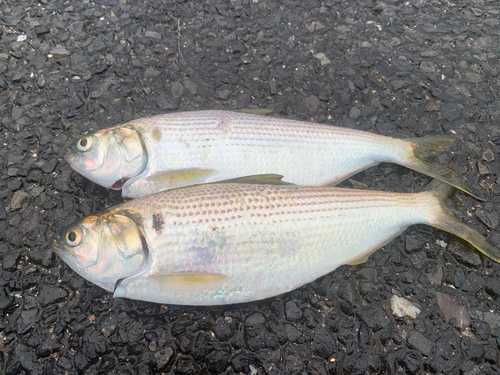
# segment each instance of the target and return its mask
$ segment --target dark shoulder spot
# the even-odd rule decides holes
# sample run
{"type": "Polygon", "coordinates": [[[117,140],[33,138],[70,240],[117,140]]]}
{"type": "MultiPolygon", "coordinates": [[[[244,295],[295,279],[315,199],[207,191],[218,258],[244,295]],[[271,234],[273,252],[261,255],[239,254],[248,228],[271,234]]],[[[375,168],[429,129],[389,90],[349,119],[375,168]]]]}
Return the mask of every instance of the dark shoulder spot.
{"type": "Polygon", "coordinates": [[[162,137],[162,133],[160,129],[158,128],[154,128],[152,132],[152,138],[157,141],[161,139],[162,137]]]}
{"type": "Polygon", "coordinates": [[[158,233],[156,234],[161,234],[162,231],[164,227],[164,220],[162,215],[158,213],[157,214],[153,214],[153,219],[152,228],[158,233]]]}

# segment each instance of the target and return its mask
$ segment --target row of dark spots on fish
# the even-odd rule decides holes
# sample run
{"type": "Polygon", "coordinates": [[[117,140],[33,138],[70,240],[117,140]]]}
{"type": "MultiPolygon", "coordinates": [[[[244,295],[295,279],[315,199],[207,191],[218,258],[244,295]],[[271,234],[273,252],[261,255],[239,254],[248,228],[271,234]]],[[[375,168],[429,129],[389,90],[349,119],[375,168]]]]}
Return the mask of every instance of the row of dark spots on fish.
{"type": "MultiPolygon", "coordinates": [[[[178,205],[174,204],[169,207],[173,210],[179,210],[183,211],[188,210],[196,210],[193,215],[222,214],[241,211],[260,210],[271,210],[283,208],[288,208],[313,206],[317,206],[320,202],[313,200],[302,202],[285,202],[281,201],[278,203],[271,202],[267,203],[257,200],[250,206],[251,200],[249,200],[246,205],[235,206],[233,201],[228,201],[212,203],[186,205],[180,204],[178,205]],[[232,205],[234,207],[226,208],[215,208],[223,206],[232,205]]],[[[317,209],[308,209],[312,212],[330,210],[358,209],[369,207],[376,207],[383,206],[374,202],[367,202],[370,204],[362,204],[363,202],[356,200],[347,200],[341,201],[335,200],[330,203],[338,205],[335,207],[320,207],[317,209]]],[[[183,218],[188,215],[192,216],[193,212],[182,214],[183,218]]],[[[181,214],[182,213],[177,213],[178,218],[181,214]]]]}
{"type": "MultiPolygon", "coordinates": [[[[230,218],[223,219],[221,218],[214,218],[196,219],[184,221],[173,221],[171,225],[188,225],[190,224],[195,225],[197,224],[220,223],[242,219],[244,215],[237,215],[230,218]]],[[[272,219],[268,224],[276,224],[283,223],[304,221],[306,222],[315,219],[324,219],[332,217],[326,214],[321,215],[321,214],[313,218],[309,217],[291,217],[281,216],[277,219],[272,219]]],[[[253,225],[262,224],[260,217],[267,218],[275,215],[273,214],[251,214],[246,224],[241,224],[236,223],[228,224],[224,224],[223,228],[226,230],[243,225],[251,224],[253,225]]],[[[339,212],[336,216],[349,216],[348,213],[339,212]]],[[[219,231],[222,227],[214,226],[216,227],[212,227],[212,231],[219,231]]]]}
{"type": "MultiPolygon", "coordinates": [[[[333,211],[326,208],[317,208],[319,209],[286,211],[274,212],[250,212],[245,216],[250,219],[276,217],[272,221],[272,223],[279,223],[293,221],[307,221],[315,219],[323,219],[335,216],[349,216],[349,209],[340,209],[333,211]],[[316,214],[314,217],[305,215],[316,214]]],[[[190,212],[176,215],[181,221],[173,220],[172,225],[196,224],[200,224],[214,222],[232,221],[242,219],[245,215],[236,214],[224,218],[212,216],[210,216],[203,218],[184,221],[180,218],[203,216],[207,216],[207,212],[204,211],[200,212],[190,212]]],[[[208,215],[212,214],[208,211],[208,215]]],[[[254,224],[259,223],[255,221],[254,224]]]]}
{"type": "MultiPolygon", "coordinates": [[[[174,200],[169,200],[171,208],[176,209],[185,209],[201,207],[206,207],[225,206],[229,204],[234,204],[236,200],[240,198],[239,196],[235,195],[226,195],[224,196],[217,196],[211,197],[207,199],[194,198],[174,200]],[[187,203],[194,203],[192,206],[187,203]]],[[[251,199],[253,198],[247,198],[247,202],[251,203],[255,201],[255,203],[266,203],[272,201],[276,201],[277,197],[275,196],[271,196],[251,199]]],[[[289,197],[284,197],[287,199],[289,197]]]]}
{"type": "MultiPolygon", "coordinates": [[[[204,191],[195,192],[192,196],[186,197],[185,192],[181,189],[177,191],[177,199],[168,199],[172,203],[188,203],[214,200],[221,200],[232,201],[243,197],[250,202],[254,201],[259,202],[266,202],[280,200],[292,200],[298,197],[294,194],[295,190],[287,191],[287,194],[282,194],[277,190],[269,190],[261,192],[249,192],[244,190],[240,192],[231,191],[227,192],[228,189],[222,187],[212,192],[208,197],[204,191]]],[[[346,198],[344,192],[332,189],[323,188],[320,190],[313,188],[301,187],[300,200],[315,199],[323,199],[346,198]],[[310,194],[304,194],[307,190],[310,194]]],[[[350,196],[349,202],[368,200],[367,198],[355,191],[349,191],[350,196]]],[[[385,201],[389,200],[393,197],[388,197],[387,194],[373,194],[368,199],[372,200],[377,199],[385,201]]],[[[206,185],[205,188],[212,190],[213,185],[206,185]]],[[[215,204],[211,202],[212,206],[215,204]]],[[[223,204],[227,204],[225,201],[223,204]]]]}

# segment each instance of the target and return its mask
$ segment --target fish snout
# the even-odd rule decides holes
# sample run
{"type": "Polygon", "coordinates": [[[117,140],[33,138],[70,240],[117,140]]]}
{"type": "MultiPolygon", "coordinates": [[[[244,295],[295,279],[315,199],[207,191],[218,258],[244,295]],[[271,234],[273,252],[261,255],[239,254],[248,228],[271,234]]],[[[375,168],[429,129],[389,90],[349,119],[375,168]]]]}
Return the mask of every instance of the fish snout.
{"type": "Polygon", "coordinates": [[[65,238],[66,228],[63,228],[65,229],[59,231],[59,233],[57,233],[52,242],[53,249],[54,248],[60,248],[62,247],[64,238],[65,238]]]}
{"type": "Polygon", "coordinates": [[[61,235],[57,235],[56,238],[53,239],[52,244],[52,249],[57,250],[62,248],[60,241],[61,235]]]}
{"type": "Polygon", "coordinates": [[[77,144],[78,140],[74,141],[68,146],[68,147],[65,152],[64,157],[67,161],[67,157],[70,157],[71,155],[75,155],[80,153],[77,147],[77,144]]]}
{"type": "Polygon", "coordinates": [[[80,152],[79,151],[77,147],[78,140],[74,140],[67,149],[66,154],[76,153],[80,152]]]}
{"type": "Polygon", "coordinates": [[[55,235],[55,236],[52,242],[52,245],[54,249],[63,249],[68,246],[67,245],[66,239],[66,235],[71,226],[67,226],[63,228],[55,235]]]}
{"type": "Polygon", "coordinates": [[[66,162],[71,166],[73,167],[73,165],[75,161],[75,155],[77,155],[76,147],[76,143],[74,141],[65,151],[63,157],[66,162]]]}

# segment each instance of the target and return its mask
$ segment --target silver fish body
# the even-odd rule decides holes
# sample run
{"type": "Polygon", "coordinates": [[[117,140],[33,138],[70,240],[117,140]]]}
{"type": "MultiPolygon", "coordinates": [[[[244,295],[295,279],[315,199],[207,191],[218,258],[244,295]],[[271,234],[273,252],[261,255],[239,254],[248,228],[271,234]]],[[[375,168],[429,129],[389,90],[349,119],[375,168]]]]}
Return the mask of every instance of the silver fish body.
{"type": "Polygon", "coordinates": [[[62,233],[54,244],[55,251],[80,275],[114,293],[114,296],[161,303],[197,305],[219,305],[253,301],[278,295],[292,290],[310,282],[344,264],[354,264],[362,262],[374,251],[395,237],[410,225],[424,223],[449,231],[467,240],[484,253],[498,261],[500,253],[479,234],[456,219],[444,205],[442,196],[435,192],[404,194],[332,188],[235,184],[203,185],[168,191],[127,202],[98,215],[87,218],[62,233]]]}
{"type": "Polygon", "coordinates": [[[263,174],[281,174],[286,181],[299,185],[325,185],[339,182],[358,172],[381,162],[397,163],[434,177],[472,194],[453,171],[425,160],[425,157],[434,156],[447,150],[457,140],[455,136],[402,140],[347,128],[227,111],[196,111],[175,113],[134,120],[121,126],[100,131],[82,138],[75,142],[64,156],[73,169],[100,185],[110,188],[121,189],[124,197],[135,198],[145,196],[159,191],[191,185],[232,179],[236,177],[263,174]]]}

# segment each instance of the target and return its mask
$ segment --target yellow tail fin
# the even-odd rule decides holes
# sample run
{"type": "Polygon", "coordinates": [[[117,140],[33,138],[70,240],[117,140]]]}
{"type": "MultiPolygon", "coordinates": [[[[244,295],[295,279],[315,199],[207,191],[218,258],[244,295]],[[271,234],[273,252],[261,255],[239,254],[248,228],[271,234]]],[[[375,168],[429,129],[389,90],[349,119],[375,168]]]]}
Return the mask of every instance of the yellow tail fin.
{"type": "Polygon", "coordinates": [[[409,144],[413,154],[405,160],[398,161],[403,165],[409,168],[432,177],[455,187],[463,191],[477,199],[483,201],[485,200],[471,191],[465,184],[463,180],[452,170],[446,167],[430,162],[427,158],[436,156],[450,149],[457,140],[462,138],[460,135],[442,135],[444,136],[429,137],[403,140],[409,144]]]}
{"type": "Polygon", "coordinates": [[[434,180],[429,184],[429,188],[432,184],[431,192],[439,202],[439,213],[427,224],[453,234],[461,238],[469,243],[486,256],[495,261],[500,263],[500,250],[487,241],[488,240],[478,232],[457,219],[453,213],[445,204],[445,200],[450,193],[454,189],[444,183],[434,180]]]}

